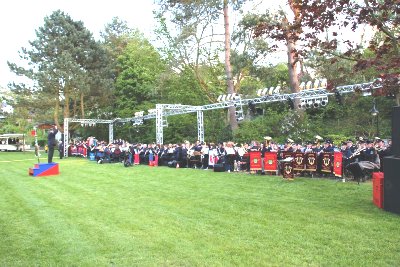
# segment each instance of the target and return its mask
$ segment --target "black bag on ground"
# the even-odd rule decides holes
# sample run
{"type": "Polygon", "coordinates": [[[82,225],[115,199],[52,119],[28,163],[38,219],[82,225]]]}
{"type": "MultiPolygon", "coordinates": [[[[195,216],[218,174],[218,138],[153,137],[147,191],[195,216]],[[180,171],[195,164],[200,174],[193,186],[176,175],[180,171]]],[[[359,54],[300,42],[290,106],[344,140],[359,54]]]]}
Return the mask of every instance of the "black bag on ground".
{"type": "Polygon", "coordinates": [[[224,166],[223,164],[214,164],[214,169],[213,167],[214,171],[215,172],[223,172],[225,171],[224,166]]]}
{"type": "Polygon", "coordinates": [[[98,162],[98,164],[109,163],[110,163],[110,160],[106,159],[100,159],[98,162]]]}
{"type": "Polygon", "coordinates": [[[171,161],[170,161],[166,164],[168,164],[168,167],[175,168],[177,163],[177,161],[175,160],[171,161]]]}

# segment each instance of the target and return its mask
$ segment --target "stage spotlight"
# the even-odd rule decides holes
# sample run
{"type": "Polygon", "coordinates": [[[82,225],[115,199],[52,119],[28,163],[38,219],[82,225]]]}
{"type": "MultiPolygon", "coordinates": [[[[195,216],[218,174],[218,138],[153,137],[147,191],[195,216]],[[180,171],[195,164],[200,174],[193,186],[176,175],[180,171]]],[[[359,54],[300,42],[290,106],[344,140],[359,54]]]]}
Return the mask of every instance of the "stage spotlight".
{"type": "Polygon", "coordinates": [[[275,88],[274,87],[270,87],[268,91],[268,95],[270,96],[274,94],[273,93],[275,88]]]}
{"type": "Polygon", "coordinates": [[[249,109],[250,111],[253,115],[256,114],[256,107],[254,102],[253,101],[249,101],[248,104],[249,109]]]}
{"type": "Polygon", "coordinates": [[[243,117],[238,117],[236,118],[237,122],[244,120],[243,119],[243,117]]]}
{"type": "Polygon", "coordinates": [[[320,105],[324,107],[328,104],[328,98],[325,98],[321,100],[320,105]]]}
{"type": "Polygon", "coordinates": [[[301,82],[299,86],[299,90],[301,91],[305,89],[305,82],[301,82]]]}
{"type": "Polygon", "coordinates": [[[301,99],[301,103],[299,103],[298,108],[303,109],[304,109],[306,105],[306,101],[303,99],[301,99]]]}
{"type": "Polygon", "coordinates": [[[289,97],[287,99],[290,109],[294,109],[294,100],[289,97]]]}
{"type": "Polygon", "coordinates": [[[315,89],[319,88],[320,86],[320,82],[317,78],[317,80],[315,80],[313,87],[315,89]]]}
{"type": "Polygon", "coordinates": [[[311,89],[312,87],[312,81],[308,81],[306,84],[306,89],[311,89]]]}
{"type": "Polygon", "coordinates": [[[321,79],[320,87],[322,88],[326,88],[327,86],[327,79],[323,78],[325,79],[321,79]]]}
{"type": "Polygon", "coordinates": [[[343,101],[341,93],[339,91],[335,91],[335,97],[338,104],[341,105],[343,104],[343,101]]]}
{"type": "Polygon", "coordinates": [[[240,95],[236,93],[235,93],[233,94],[232,95],[232,100],[236,100],[240,99],[240,95]]]}

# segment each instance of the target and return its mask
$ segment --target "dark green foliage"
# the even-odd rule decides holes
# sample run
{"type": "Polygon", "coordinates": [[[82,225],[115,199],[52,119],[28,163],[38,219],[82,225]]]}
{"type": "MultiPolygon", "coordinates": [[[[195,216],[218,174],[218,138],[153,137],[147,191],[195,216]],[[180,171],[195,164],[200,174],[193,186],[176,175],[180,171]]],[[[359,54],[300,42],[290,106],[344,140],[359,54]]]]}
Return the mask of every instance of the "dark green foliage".
{"type": "Polygon", "coordinates": [[[32,112],[39,114],[52,110],[54,120],[58,125],[60,107],[65,118],[79,114],[84,118],[86,108],[92,111],[94,116],[99,116],[98,112],[100,107],[109,104],[109,91],[107,90],[110,86],[107,65],[107,54],[94,39],[91,32],[87,30],[82,21],[75,21],[68,15],[58,9],[49,16],[44,18],[44,24],[36,32],[36,39],[30,42],[30,47],[21,49],[21,58],[27,62],[29,67],[25,68],[9,62],[10,69],[17,74],[25,76],[33,81],[34,86],[14,85],[13,89],[21,96],[19,106],[29,106],[32,112]]]}
{"type": "Polygon", "coordinates": [[[115,96],[116,100],[114,107],[116,108],[115,112],[116,116],[123,117],[132,117],[135,111],[139,111],[150,103],[157,104],[160,100],[157,92],[160,76],[165,70],[165,68],[160,56],[151,44],[147,40],[140,36],[135,36],[130,39],[128,44],[122,55],[118,57],[118,66],[120,72],[116,80],[115,96]]]}

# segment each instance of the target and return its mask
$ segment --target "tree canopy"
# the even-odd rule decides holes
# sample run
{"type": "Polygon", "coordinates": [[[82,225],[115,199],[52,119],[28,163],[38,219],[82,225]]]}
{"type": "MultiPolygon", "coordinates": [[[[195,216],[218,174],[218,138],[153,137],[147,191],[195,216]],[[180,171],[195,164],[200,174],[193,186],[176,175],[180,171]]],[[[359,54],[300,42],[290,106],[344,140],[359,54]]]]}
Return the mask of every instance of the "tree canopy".
{"type": "MultiPolygon", "coordinates": [[[[320,78],[328,78],[330,90],[339,85],[368,82],[381,77],[384,87],[373,94],[380,111],[380,132],[387,137],[390,132],[390,108],[394,103],[391,97],[396,96],[399,105],[400,97],[398,82],[400,65],[399,47],[399,1],[359,1],[343,0],[339,1],[291,0],[287,2],[287,9],[278,11],[246,9],[253,1],[208,0],[204,1],[180,1],[160,0],[155,15],[159,24],[155,32],[156,41],[147,40],[138,30],[130,28],[126,22],[116,17],[111,20],[100,34],[101,38],[97,41],[81,21],[75,21],[67,14],[59,10],[44,18],[43,25],[36,30],[36,39],[30,41],[29,46],[21,49],[20,56],[27,64],[21,65],[9,62],[10,69],[17,74],[29,78],[31,83],[11,85],[16,113],[2,123],[2,127],[30,127],[20,119],[29,117],[33,121],[53,120],[57,125],[64,117],[89,118],[133,118],[134,112],[151,109],[157,103],[177,103],[189,105],[203,105],[216,102],[218,95],[236,92],[247,98],[255,97],[258,89],[279,86],[288,88],[286,92],[299,92],[299,82],[320,78]],[[356,43],[343,38],[342,31],[352,32],[367,26],[374,31],[372,39],[356,43]],[[270,60],[283,45],[287,57],[276,62],[270,60]]],[[[288,103],[260,104],[256,109],[248,103],[242,103],[246,119],[238,124],[233,113],[228,114],[223,109],[204,112],[205,136],[207,140],[222,141],[233,138],[243,142],[269,135],[281,141],[288,137],[303,141],[312,138],[314,134],[347,138],[357,135],[372,136],[376,134],[373,117],[368,114],[372,101],[371,97],[360,98],[358,94],[343,96],[341,105],[332,97],[325,108],[300,111],[292,110],[288,103]]],[[[167,118],[169,127],[164,130],[166,142],[175,142],[197,138],[195,113],[167,118]]],[[[141,126],[117,125],[115,136],[148,142],[154,141],[155,125],[150,121],[141,126]]],[[[86,129],[82,134],[89,134],[100,129],[86,129]]]]}

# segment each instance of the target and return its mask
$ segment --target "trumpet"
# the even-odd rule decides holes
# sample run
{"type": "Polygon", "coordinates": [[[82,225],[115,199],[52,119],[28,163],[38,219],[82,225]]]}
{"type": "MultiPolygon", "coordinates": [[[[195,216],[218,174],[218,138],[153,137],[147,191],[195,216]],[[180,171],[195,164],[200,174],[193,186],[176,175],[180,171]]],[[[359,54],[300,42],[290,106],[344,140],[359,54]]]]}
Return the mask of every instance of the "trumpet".
{"type": "Polygon", "coordinates": [[[366,149],[367,148],[363,147],[358,149],[348,158],[351,159],[356,156],[360,155],[362,151],[365,151],[366,149]]]}

